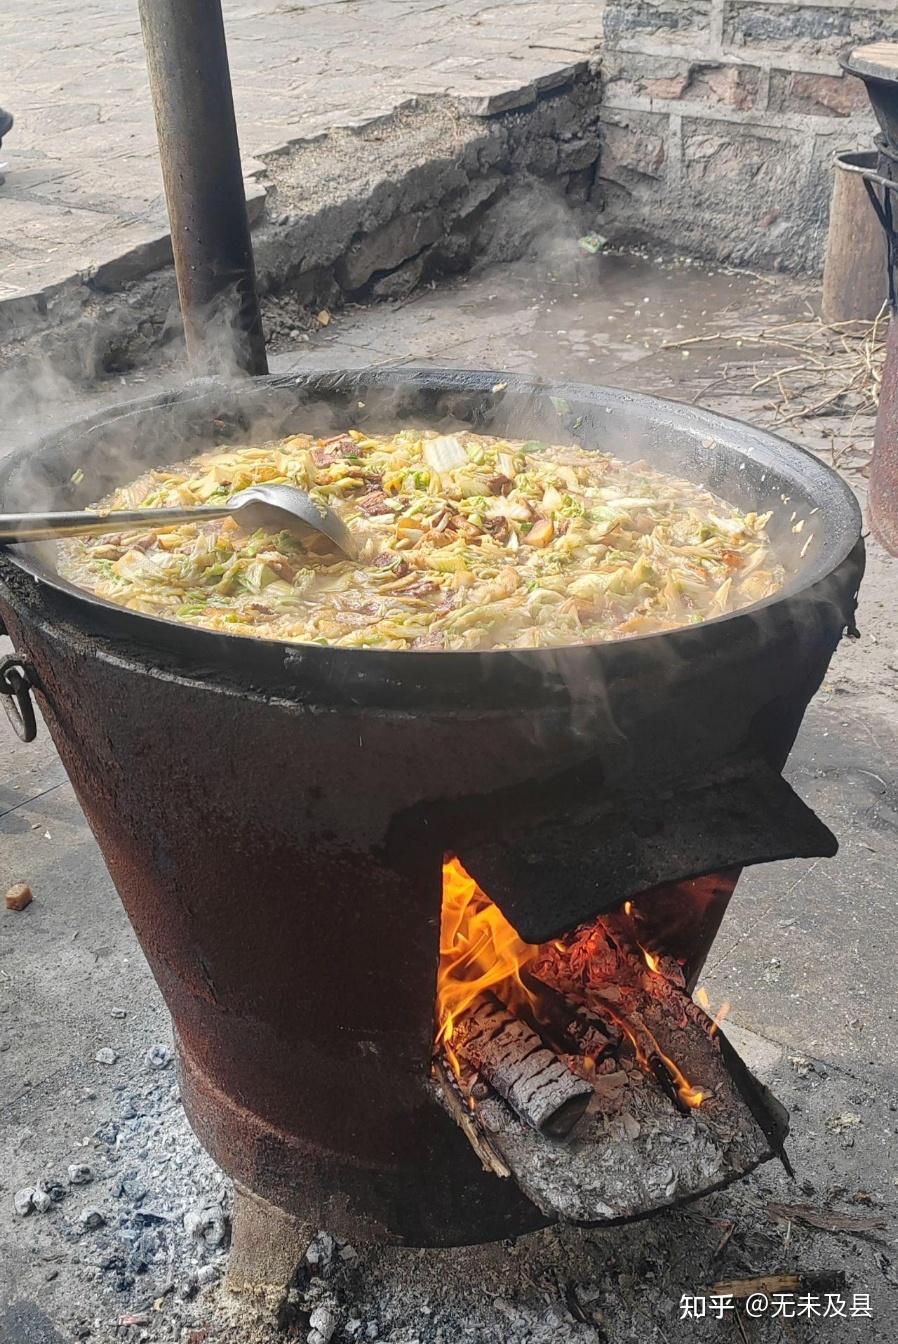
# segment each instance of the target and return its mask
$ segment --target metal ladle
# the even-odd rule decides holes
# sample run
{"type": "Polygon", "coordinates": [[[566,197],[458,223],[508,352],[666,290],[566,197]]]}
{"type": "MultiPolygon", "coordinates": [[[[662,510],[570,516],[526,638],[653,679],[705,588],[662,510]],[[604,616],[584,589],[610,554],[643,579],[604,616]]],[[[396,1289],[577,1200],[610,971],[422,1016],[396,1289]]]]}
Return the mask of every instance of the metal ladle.
{"type": "Polygon", "coordinates": [[[246,530],[289,531],[301,540],[315,534],[324,536],[347,557],[355,558],[356,550],[352,533],[333,511],[315,501],[303,490],[289,485],[261,485],[242,490],[220,505],[210,506],[114,510],[107,513],[80,511],[37,514],[0,515],[0,544],[57,539],[82,535],[98,535],[121,532],[145,525],[162,528],[184,523],[201,523],[231,515],[246,530]]]}

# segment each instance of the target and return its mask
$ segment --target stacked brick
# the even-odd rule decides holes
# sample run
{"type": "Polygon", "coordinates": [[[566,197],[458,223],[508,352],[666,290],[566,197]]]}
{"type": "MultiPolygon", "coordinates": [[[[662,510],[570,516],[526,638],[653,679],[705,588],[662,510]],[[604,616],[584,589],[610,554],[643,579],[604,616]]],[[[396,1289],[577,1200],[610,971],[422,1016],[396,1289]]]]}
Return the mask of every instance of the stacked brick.
{"type": "Polygon", "coordinates": [[[871,147],[875,126],[862,83],[842,74],[837,58],[858,45],[882,38],[898,39],[897,0],[859,0],[854,5],[827,0],[607,0],[604,24],[604,144],[596,195],[605,208],[603,231],[614,237],[643,238],[667,247],[740,265],[813,272],[822,266],[835,151],[871,147]]]}

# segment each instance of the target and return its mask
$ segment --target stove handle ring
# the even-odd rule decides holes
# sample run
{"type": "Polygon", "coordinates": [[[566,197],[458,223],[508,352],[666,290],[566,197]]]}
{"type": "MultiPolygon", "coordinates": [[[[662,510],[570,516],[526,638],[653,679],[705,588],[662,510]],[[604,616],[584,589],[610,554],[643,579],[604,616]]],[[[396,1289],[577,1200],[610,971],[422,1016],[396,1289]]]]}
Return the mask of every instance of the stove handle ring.
{"type": "Polygon", "coordinates": [[[21,741],[28,743],[36,739],[37,729],[35,710],[30,693],[33,685],[27,665],[16,652],[0,657],[0,695],[5,713],[14,731],[21,741]]]}

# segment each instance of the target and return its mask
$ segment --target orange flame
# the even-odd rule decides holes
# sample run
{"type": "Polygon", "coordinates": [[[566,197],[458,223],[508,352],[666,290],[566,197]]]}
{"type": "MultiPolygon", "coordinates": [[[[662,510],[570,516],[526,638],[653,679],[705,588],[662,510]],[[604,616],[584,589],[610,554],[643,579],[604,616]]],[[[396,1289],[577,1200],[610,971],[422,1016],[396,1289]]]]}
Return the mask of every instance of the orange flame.
{"type": "Polygon", "coordinates": [[[730,1012],[731,1005],[728,1001],[724,1001],[715,1016],[710,1031],[712,1036],[718,1031],[722,1022],[730,1012]]]}
{"type": "MultiPolygon", "coordinates": [[[[455,1027],[482,993],[490,989],[514,1013],[526,1005],[532,1006],[539,1017],[538,997],[522,982],[522,971],[538,957],[542,947],[524,942],[500,911],[454,856],[446,861],[443,868],[443,896],[436,1008],[436,1047],[442,1047],[457,1077],[461,1071],[451,1043],[455,1027]]],[[[663,1062],[673,1079],[682,1102],[691,1107],[698,1107],[707,1094],[692,1086],[672,1059],[664,1054],[652,1033],[642,1023],[640,1028],[650,1043],[652,1054],[663,1062]]],[[[605,1003],[602,1008],[615,1020],[631,1042],[640,1068],[651,1074],[652,1061],[631,1025],[605,1003]]],[[[641,949],[650,969],[656,971],[659,963],[646,949],[641,949]]],[[[556,940],[555,947],[562,952],[566,945],[556,940]]]]}
{"type": "MultiPolygon", "coordinates": [[[[731,1005],[729,1001],[724,1001],[718,1011],[713,1015],[713,1019],[709,1034],[713,1037],[719,1029],[721,1024],[731,1010],[731,1005]]],[[[694,999],[710,1017],[712,1014],[711,1001],[705,986],[700,986],[695,992],[694,999]]]]}
{"type": "MultiPolygon", "coordinates": [[[[690,1108],[698,1108],[706,1097],[706,1093],[692,1085],[672,1059],[664,1053],[654,1035],[642,1021],[639,1026],[651,1044],[654,1055],[663,1062],[672,1078],[681,1101],[690,1108]]],[[[603,1008],[625,1034],[633,1047],[638,1066],[645,1072],[652,1073],[651,1060],[630,1023],[606,1003],[603,1008]]]]}
{"type": "Polygon", "coordinates": [[[499,910],[464,869],[455,857],[443,864],[443,901],[440,940],[440,961],[437,983],[437,1045],[448,1045],[452,1038],[454,1026],[484,991],[494,989],[501,1000],[513,1011],[535,998],[521,980],[520,972],[539,954],[539,946],[524,943],[499,910]]]}
{"type": "Polygon", "coordinates": [[[673,1060],[661,1050],[651,1033],[647,1031],[647,1033],[654,1042],[657,1054],[673,1078],[680,1100],[690,1108],[698,1108],[705,1099],[707,1093],[692,1085],[673,1060]]]}

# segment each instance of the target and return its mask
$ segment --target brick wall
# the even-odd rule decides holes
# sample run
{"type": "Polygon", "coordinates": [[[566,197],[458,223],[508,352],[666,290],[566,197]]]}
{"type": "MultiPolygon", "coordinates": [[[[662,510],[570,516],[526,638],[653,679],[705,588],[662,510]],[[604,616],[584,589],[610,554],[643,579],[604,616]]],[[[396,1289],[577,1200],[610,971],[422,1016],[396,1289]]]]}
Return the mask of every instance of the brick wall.
{"type": "Polygon", "coordinates": [[[898,39],[898,0],[671,0],[605,0],[603,150],[596,193],[604,208],[602,231],[614,238],[646,238],[673,248],[741,265],[809,271],[820,270],[824,251],[834,151],[870,146],[875,126],[861,82],[842,75],[836,57],[863,43],[884,37],[898,39]]]}

